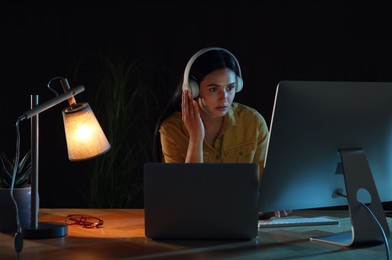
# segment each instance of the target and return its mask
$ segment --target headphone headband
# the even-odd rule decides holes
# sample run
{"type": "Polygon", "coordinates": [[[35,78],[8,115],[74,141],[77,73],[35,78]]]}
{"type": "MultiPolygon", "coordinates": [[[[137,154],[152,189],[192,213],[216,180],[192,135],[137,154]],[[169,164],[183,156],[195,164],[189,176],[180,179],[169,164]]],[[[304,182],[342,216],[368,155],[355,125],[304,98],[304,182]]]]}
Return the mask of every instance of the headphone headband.
{"type": "Polygon", "coordinates": [[[237,83],[237,87],[236,92],[239,92],[242,88],[243,85],[242,76],[240,65],[236,57],[229,51],[223,48],[217,47],[208,47],[200,50],[193,55],[188,62],[185,69],[183,79],[182,90],[190,90],[194,98],[198,96],[199,94],[199,88],[198,84],[194,81],[189,79],[189,74],[192,66],[196,59],[208,51],[219,50],[223,51],[229,54],[235,61],[237,65],[238,69],[237,83]]]}

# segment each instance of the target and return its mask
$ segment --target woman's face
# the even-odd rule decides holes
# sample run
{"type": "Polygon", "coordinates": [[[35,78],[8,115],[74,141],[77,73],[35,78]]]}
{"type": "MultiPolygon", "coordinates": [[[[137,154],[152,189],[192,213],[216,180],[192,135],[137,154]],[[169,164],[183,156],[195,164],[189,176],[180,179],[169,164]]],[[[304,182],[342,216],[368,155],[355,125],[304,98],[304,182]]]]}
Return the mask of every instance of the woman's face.
{"type": "Polygon", "coordinates": [[[199,106],[201,107],[201,111],[202,115],[208,115],[212,117],[221,117],[225,116],[234,99],[236,90],[236,76],[235,72],[229,69],[220,69],[207,74],[204,78],[200,83],[199,102],[199,106]]]}

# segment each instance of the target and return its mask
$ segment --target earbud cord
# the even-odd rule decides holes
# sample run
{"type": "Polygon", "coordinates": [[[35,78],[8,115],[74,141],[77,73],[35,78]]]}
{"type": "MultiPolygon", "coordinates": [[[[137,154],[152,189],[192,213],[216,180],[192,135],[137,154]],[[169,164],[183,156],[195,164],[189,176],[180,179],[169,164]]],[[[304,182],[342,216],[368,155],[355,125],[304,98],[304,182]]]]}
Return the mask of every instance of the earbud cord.
{"type": "Polygon", "coordinates": [[[16,123],[16,134],[17,138],[16,145],[16,153],[15,157],[14,166],[10,191],[10,195],[15,206],[17,228],[14,239],[14,247],[17,254],[17,259],[19,259],[19,253],[22,251],[23,247],[23,237],[22,230],[20,222],[19,214],[18,205],[14,197],[13,193],[15,181],[17,168],[18,168],[20,152],[20,138],[19,125],[20,119],[18,119],[16,123]]]}

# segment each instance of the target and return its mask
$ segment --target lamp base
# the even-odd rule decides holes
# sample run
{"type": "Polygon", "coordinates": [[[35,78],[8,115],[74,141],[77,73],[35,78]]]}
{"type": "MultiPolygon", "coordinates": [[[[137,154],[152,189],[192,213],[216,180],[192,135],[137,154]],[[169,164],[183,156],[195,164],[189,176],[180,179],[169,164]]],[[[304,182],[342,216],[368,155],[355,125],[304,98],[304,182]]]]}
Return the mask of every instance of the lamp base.
{"type": "Polygon", "coordinates": [[[39,239],[54,238],[63,237],[67,235],[68,233],[68,228],[67,224],[63,223],[49,222],[38,222],[37,226],[23,227],[23,238],[32,239],[39,239]]]}

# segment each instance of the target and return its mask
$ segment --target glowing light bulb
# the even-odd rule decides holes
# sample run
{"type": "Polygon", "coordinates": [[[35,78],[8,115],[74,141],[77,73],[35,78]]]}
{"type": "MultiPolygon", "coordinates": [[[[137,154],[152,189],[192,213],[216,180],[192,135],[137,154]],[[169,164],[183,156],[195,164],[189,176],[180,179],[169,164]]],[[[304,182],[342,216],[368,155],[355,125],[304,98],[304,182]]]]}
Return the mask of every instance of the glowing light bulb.
{"type": "Polygon", "coordinates": [[[76,131],[76,135],[79,140],[85,140],[90,138],[92,134],[91,128],[90,127],[86,125],[83,125],[79,127],[76,131]]]}
{"type": "Polygon", "coordinates": [[[77,104],[63,110],[63,115],[68,151],[68,156],[70,160],[82,160],[92,158],[104,153],[110,149],[110,145],[97,120],[89,105],[86,102],[81,104],[77,104]]]}

